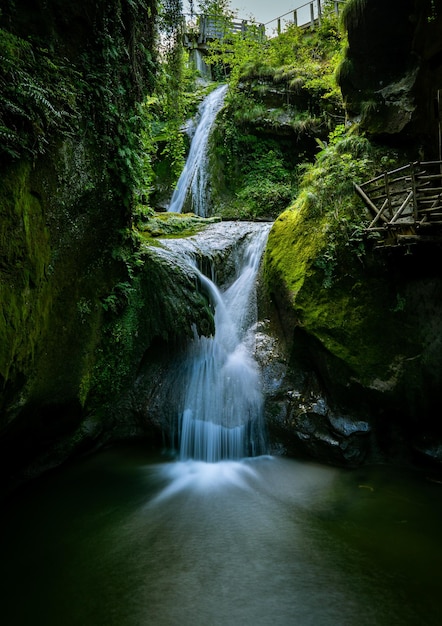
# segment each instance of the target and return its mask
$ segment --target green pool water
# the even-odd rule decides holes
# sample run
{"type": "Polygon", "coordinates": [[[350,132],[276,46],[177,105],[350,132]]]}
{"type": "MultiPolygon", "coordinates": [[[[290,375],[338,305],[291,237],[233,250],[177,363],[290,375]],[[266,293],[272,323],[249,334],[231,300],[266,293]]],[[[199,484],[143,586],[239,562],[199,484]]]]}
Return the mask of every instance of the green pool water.
{"type": "Polygon", "coordinates": [[[285,626],[439,625],[442,621],[442,486],[435,472],[378,466],[349,471],[281,458],[266,457],[210,464],[199,462],[177,462],[151,457],[140,446],[127,446],[104,451],[34,482],[3,505],[0,527],[0,622],[6,626],[196,626],[285,626]]]}

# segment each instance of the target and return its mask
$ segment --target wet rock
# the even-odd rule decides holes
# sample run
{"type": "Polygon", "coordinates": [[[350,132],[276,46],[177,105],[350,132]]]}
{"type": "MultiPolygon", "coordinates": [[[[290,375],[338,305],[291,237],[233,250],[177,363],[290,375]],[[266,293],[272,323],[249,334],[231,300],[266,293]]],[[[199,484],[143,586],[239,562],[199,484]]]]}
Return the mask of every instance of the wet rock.
{"type": "Polygon", "coordinates": [[[438,437],[431,438],[427,436],[414,445],[414,449],[417,453],[420,458],[431,463],[442,464],[442,441],[438,437]]]}
{"type": "Polygon", "coordinates": [[[367,421],[330,407],[326,396],[321,387],[315,374],[289,363],[283,341],[277,338],[271,331],[269,320],[265,320],[258,323],[256,330],[256,358],[262,370],[262,388],[265,395],[265,414],[272,453],[312,457],[325,463],[351,466],[358,465],[364,461],[371,447],[371,424],[367,421]]]}

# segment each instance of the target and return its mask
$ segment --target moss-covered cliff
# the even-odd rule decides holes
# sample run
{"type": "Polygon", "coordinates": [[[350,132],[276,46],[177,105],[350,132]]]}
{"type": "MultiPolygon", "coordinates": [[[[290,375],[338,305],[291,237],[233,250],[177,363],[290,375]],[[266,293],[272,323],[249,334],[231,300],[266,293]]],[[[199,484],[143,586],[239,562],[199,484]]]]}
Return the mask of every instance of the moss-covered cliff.
{"type": "Polygon", "coordinates": [[[381,248],[363,232],[370,218],[352,185],[415,158],[436,158],[439,138],[438,119],[427,108],[440,88],[440,11],[434,3],[394,2],[387,7],[376,0],[364,2],[348,1],[345,14],[349,45],[339,76],[348,112],[354,123],[351,130],[337,129],[305,174],[300,192],[292,207],[277,219],[270,235],[266,258],[266,280],[288,348],[292,378],[275,398],[277,406],[284,405],[284,410],[270,409],[270,424],[278,439],[282,435],[289,447],[337,462],[360,462],[361,458],[396,454],[399,450],[409,458],[417,453],[440,459],[441,424],[437,417],[442,378],[441,337],[442,281],[438,267],[441,248],[436,230],[433,243],[401,248],[381,248]],[[358,438],[349,444],[349,436],[358,430],[358,438]],[[349,427],[342,430],[342,414],[349,427]]]}
{"type": "Polygon", "coordinates": [[[29,2],[18,0],[4,3],[0,15],[0,94],[0,455],[3,480],[26,466],[31,473],[66,458],[75,447],[101,436],[114,427],[108,408],[133,380],[146,351],[156,341],[173,343],[189,332],[195,317],[210,329],[211,317],[203,297],[194,291],[194,283],[176,267],[171,277],[162,261],[141,250],[139,240],[131,236],[133,204],[144,191],[140,140],[143,122],[140,105],[154,87],[156,43],[155,0],[113,0],[109,2],[29,2]]]}

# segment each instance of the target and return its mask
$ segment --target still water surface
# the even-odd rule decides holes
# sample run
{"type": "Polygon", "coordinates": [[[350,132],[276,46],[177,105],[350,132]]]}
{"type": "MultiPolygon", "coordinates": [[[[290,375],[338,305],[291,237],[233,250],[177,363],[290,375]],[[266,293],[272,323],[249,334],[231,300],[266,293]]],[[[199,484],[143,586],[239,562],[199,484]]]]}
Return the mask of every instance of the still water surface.
{"type": "Polygon", "coordinates": [[[10,626],[364,626],[428,626],[442,624],[442,486],[430,472],[418,472],[382,466],[348,471],[280,458],[262,457],[236,462],[171,462],[149,457],[139,447],[124,447],[103,452],[41,480],[14,497],[5,508],[0,525],[0,623],[10,626]]]}

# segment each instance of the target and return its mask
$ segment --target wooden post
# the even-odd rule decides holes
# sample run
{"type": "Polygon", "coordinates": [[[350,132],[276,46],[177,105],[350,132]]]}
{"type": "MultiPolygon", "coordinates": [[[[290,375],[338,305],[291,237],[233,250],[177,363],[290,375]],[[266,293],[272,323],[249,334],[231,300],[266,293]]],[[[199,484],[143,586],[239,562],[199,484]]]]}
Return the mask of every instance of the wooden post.
{"type": "Polygon", "coordinates": [[[391,201],[390,190],[389,186],[388,173],[384,171],[384,183],[386,195],[388,203],[388,206],[390,220],[393,216],[393,210],[391,201]]]}
{"type": "Polygon", "coordinates": [[[317,0],[318,19],[318,25],[321,25],[322,10],[321,5],[321,0],[317,0]]]}
{"type": "Polygon", "coordinates": [[[442,161],[442,131],[441,124],[442,120],[441,103],[441,89],[438,89],[437,94],[437,102],[438,124],[438,131],[439,135],[438,139],[439,145],[438,144],[439,152],[439,161],[442,161]]]}
{"type": "Polygon", "coordinates": [[[335,0],[334,5],[334,10],[336,15],[339,15],[339,2],[335,0]]]}
{"type": "Polygon", "coordinates": [[[414,163],[410,163],[410,167],[411,183],[412,189],[411,189],[413,196],[413,209],[414,221],[417,222],[418,220],[418,211],[417,198],[416,179],[414,165],[414,163]]]}
{"type": "Polygon", "coordinates": [[[311,28],[313,31],[314,27],[314,5],[312,1],[310,4],[310,16],[311,28]]]}
{"type": "Polygon", "coordinates": [[[279,36],[281,33],[281,20],[282,19],[278,18],[277,23],[277,32],[279,36]]]}
{"type": "Polygon", "coordinates": [[[298,25],[297,12],[297,10],[294,10],[293,15],[293,20],[294,24],[297,28],[298,25]]]}

